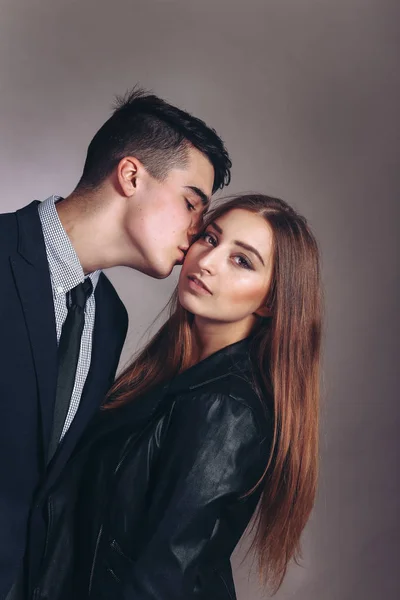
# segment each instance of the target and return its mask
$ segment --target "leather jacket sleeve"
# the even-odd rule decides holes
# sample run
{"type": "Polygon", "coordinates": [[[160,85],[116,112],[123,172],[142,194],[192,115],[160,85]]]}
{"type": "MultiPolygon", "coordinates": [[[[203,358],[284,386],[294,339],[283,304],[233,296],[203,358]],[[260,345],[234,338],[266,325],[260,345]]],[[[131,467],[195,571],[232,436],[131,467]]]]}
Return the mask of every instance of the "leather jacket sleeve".
{"type": "MultiPolygon", "coordinates": [[[[214,540],[218,539],[222,527],[227,527],[226,518],[231,506],[239,502],[239,498],[253,487],[263,474],[268,458],[253,410],[243,401],[224,394],[203,394],[179,397],[175,402],[164,430],[160,432],[160,458],[152,485],[149,524],[149,542],[134,565],[122,595],[125,600],[189,600],[196,597],[198,574],[202,567],[216,558],[212,556],[214,540]]],[[[229,554],[234,550],[228,547],[229,554]]]]}

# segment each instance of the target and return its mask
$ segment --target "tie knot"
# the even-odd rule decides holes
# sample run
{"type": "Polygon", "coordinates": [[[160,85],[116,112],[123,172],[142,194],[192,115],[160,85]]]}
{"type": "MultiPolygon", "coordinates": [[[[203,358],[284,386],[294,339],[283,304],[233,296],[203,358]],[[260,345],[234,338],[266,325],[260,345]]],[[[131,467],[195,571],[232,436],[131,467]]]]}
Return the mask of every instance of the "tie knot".
{"type": "Polygon", "coordinates": [[[79,284],[71,290],[71,306],[78,306],[83,309],[85,307],[87,299],[89,298],[93,290],[93,287],[91,279],[88,276],[83,282],[79,284]]]}

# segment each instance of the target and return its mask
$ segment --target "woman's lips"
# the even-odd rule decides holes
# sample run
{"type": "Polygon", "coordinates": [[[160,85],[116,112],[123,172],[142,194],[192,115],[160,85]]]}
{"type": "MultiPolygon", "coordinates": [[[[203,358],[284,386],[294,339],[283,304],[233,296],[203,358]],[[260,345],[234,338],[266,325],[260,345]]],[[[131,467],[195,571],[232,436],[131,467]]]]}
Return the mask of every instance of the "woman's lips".
{"type": "Polygon", "coordinates": [[[199,278],[194,275],[188,275],[189,287],[193,290],[201,294],[206,295],[211,295],[212,293],[209,289],[199,278]]]}

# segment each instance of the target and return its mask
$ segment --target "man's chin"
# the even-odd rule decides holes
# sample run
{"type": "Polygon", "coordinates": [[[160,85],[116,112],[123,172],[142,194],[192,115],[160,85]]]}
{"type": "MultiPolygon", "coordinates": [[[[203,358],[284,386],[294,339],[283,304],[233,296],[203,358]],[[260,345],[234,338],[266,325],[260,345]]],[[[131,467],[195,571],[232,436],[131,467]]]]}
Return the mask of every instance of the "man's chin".
{"type": "Polygon", "coordinates": [[[169,265],[168,267],[166,266],[162,267],[160,266],[154,267],[150,269],[146,272],[146,274],[153,278],[158,279],[164,279],[170,276],[172,272],[175,265],[169,265]]]}

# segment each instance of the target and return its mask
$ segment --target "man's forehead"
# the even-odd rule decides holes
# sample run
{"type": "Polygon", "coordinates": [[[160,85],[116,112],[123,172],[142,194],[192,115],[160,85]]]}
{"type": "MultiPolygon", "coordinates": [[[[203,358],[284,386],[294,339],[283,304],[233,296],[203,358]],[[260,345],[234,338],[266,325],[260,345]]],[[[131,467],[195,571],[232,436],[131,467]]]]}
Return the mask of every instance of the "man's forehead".
{"type": "Polygon", "coordinates": [[[214,183],[215,175],[214,167],[208,156],[196,148],[192,147],[189,150],[189,163],[186,171],[193,180],[191,181],[187,181],[187,183],[199,188],[209,196],[211,196],[214,183]]]}

